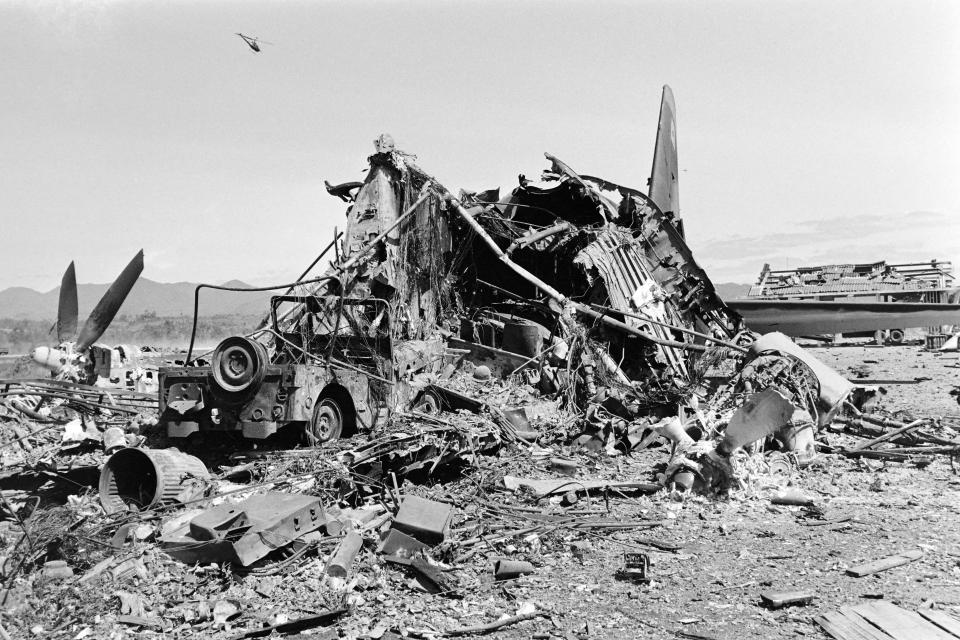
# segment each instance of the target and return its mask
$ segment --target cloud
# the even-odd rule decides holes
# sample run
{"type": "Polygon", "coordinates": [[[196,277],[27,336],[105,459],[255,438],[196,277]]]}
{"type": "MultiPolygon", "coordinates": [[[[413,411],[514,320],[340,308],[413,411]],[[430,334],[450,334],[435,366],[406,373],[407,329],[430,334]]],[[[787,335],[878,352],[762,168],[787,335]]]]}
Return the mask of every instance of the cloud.
{"type": "Polygon", "coordinates": [[[692,247],[697,260],[707,271],[715,282],[730,281],[753,282],[765,262],[775,268],[788,268],[826,264],[874,262],[884,260],[888,262],[924,262],[932,259],[958,261],[960,254],[955,239],[960,236],[960,216],[940,212],[914,211],[909,213],[863,215],[818,219],[778,225],[779,231],[752,235],[737,235],[708,241],[692,247]]]}

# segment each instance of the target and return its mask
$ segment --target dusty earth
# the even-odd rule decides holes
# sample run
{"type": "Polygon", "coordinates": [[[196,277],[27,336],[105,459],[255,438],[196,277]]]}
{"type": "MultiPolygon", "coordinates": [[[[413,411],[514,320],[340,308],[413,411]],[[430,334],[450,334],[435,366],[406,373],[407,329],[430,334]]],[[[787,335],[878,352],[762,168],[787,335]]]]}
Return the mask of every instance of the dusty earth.
{"type": "MultiPolygon", "coordinates": [[[[325,552],[297,559],[272,575],[241,575],[218,565],[188,567],[172,560],[147,541],[132,545],[146,570],[124,582],[62,583],[20,576],[6,595],[2,623],[11,637],[98,638],[231,638],[278,620],[298,618],[340,604],[343,591],[352,610],[333,626],[305,632],[303,638],[441,636],[441,631],[490,622],[532,608],[546,615],[496,630],[501,638],[754,638],[827,637],[812,620],[819,612],[880,597],[909,609],[931,605],[960,616],[960,474],[949,456],[936,456],[931,464],[893,463],[823,454],[810,467],[774,472],[757,463],[746,487],[720,499],[665,491],[650,495],[591,495],[572,506],[496,488],[503,473],[538,478],[556,477],[542,456],[505,448],[497,457],[482,458],[479,470],[458,481],[406,489],[411,493],[452,501],[458,506],[453,537],[464,540],[477,522],[488,525],[489,544],[476,546],[471,557],[452,564],[445,574],[457,583],[451,598],[415,590],[409,576],[375,556],[371,540],[356,563],[356,577],[347,586],[324,577],[325,552]],[[538,522],[538,514],[587,518],[595,516],[637,523],[637,529],[616,532],[572,530],[569,519],[532,535],[497,540],[497,524],[514,531],[538,522]],[[845,574],[847,567],[911,549],[924,551],[920,561],[859,579],[845,574]],[[615,579],[624,551],[648,553],[652,580],[647,586],[615,579]],[[494,555],[532,561],[536,573],[496,584],[490,570],[494,555]],[[817,596],[810,605],[771,610],[760,605],[761,592],[806,590],[817,596]],[[772,505],[769,497],[790,484],[815,500],[813,508],[772,505]],[[154,626],[117,625],[120,613],[130,609],[154,621],[154,626]],[[509,515],[498,520],[476,509],[478,499],[506,506],[509,515]],[[238,612],[225,622],[204,615],[219,602],[238,612]]],[[[903,418],[936,415],[960,433],[960,406],[949,392],[960,383],[957,354],[935,354],[914,346],[879,348],[857,345],[813,349],[814,354],[849,377],[906,381],[883,384],[880,407],[903,418]]],[[[628,457],[580,456],[578,477],[652,481],[667,459],[664,447],[628,457]]],[[[840,433],[820,433],[819,439],[832,445],[853,445],[859,438],[840,433]]],[[[16,524],[6,520],[1,530],[7,554],[20,535],[16,524]]],[[[95,493],[71,499],[75,513],[94,512],[95,493]]],[[[75,572],[81,576],[93,561],[74,557],[75,572]]]]}

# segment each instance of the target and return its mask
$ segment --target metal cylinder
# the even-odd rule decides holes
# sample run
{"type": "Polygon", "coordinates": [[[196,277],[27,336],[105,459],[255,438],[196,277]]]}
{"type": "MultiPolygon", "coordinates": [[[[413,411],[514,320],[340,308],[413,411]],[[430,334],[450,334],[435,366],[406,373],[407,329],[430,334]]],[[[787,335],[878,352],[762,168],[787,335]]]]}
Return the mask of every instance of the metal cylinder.
{"type": "Polygon", "coordinates": [[[108,459],[101,472],[99,484],[100,500],[107,514],[130,509],[140,510],[164,503],[176,502],[183,491],[200,484],[210,476],[203,462],[194,456],[183,453],[176,449],[155,449],[125,448],[118,451],[108,459]]]}
{"type": "Polygon", "coordinates": [[[506,322],[503,331],[503,338],[502,349],[516,354],[533,357],[542,351],[540,327],[534,323],[520,321],[506,322]]]}

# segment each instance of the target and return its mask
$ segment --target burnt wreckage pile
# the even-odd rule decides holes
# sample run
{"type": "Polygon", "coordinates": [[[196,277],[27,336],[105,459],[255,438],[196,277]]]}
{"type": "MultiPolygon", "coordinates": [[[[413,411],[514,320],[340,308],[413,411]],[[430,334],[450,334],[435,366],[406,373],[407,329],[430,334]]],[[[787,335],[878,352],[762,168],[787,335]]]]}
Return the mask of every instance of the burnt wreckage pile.
{"type": "Polygon", "coordinates": [[[173,438],[208,430],[235,429],[252,438],[267,437],[285,424],[303,422],[312,441],[334,438],[345,429],[367,431],[389,416],[412,406],[442,408],[452,401],[437,380],[461,360],[489,368],[495,377],[517,377],[572,411],[599,404],[628,420],[651,415],[675,415],[701,382],[706,361],[739,338],[742,323],[715,294],[709,279],[693,260],[677,224],[642,193],[576,174],[556,158],[539,183],[522,178],[520,186],[502,199],[496,191],[455,197],[382,138],[365,183],[332,190],[350,199],[347,227],[332,268],[304,295],[275,297],[271,320],[256,337],[228,339],[211,354],[209,370],[191,366],[161,372],[164,419],[173,438]]]}
{"type": "MultiPolygon", "coordinates": [[[[492,414],[508,440],[560,439],[588,449],[626,452],[665,439],[675,444],[668,482],[678,475],[688,487],[696,479],[703,490],[726,486],[731,480],[730,456],[742,446],[766,439],[775,447],[797,452],[803,463],[814,457],[814,431],[830,422],[853,386],[778,333],[757,340],[716,294],[707,274],[698,266],[684,240],[682,221],[642,192],[579,174],[554,156],[538,182],[522,176],[510,194],[496,190],[452,194],[384,136],[379,137],[365,182],[327,187],[330,192],[348,202],[346,230],[334,240],[336,255],[324,276],[300,281],[297,295],[274,296],[269,320],[253,335],[227,339],[210,354],[209,365],[161,369],[161,421],[171,438],[206,438],[228,430],[256,440],[295,430],[313,445],[356,433],[373,433],[396,417],[465,409],[492,414]],[[464,380],[483,381],[491,377],[526,390],[526,400],[516,406],[494,406],[464,380]],[[549,405],[562,428],[540,433],[529,425],[539,412],[522,405],[549,405]]],[[[668,205],[676,206],[675,153],[664,152],[659,141],[650,190],[668,205]]]]}
{"type": "MultiPolygon", "coordinates": [[[[495,377],[518,375],[545,395],[562,397],[570,410],[604,403],[628,419],[650,414],[673,415],[695,388],[702,354],[737,338],[740,322],[718,299],[706,274],[695,264],[676,224],[643,194],[595,179],[581,177],[555,158],[539,183],[522,177],[520,186],[502,198],[498,191],[463,193],[457,199],[399,152],[391,150],[371,157],[371,173],[351,206],[341,262],[350,268],[334,268],[344,295],[387,299],[397,342],[410,346],[403,353],[420,355],[429,348],[408,341],[443,342],[450,349],[466,351],[464,359],[490,368],[495,377]],[[359,256],[369,238],[406,215],[378,247],[359,256]]],[[[420,363],[394,362],[412,383],[430,362],[422,358],[420,363]]]]}

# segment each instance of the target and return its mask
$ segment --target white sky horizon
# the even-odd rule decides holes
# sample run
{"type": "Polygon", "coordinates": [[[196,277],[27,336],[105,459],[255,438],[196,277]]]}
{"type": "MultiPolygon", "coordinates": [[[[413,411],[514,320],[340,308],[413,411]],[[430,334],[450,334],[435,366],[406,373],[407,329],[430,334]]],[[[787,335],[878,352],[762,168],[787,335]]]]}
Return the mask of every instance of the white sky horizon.
{"type": "Polygon", "coordinates": [[[72,258],[79,282],[110,282],[140,246],[146,251],[144,277],[161,282],[242,280],[256,285],[290,281],[329,242],[335,225],[343,225],[345,204],[325,193],[323,183],[362,179],[374,137],[385,131],[451,190],[515,186],[518,173],[536,177],[547,165],[542,152],[552,152],[578,171],[646,191],[662,84],[671,85],[677,101],[681,212],[694,255],[714,282],[752,283],[766,261],[776,267],[840,262],[960,260],[960,193],[955,185],[960,167],[960,3],[869,1],[581,2],[125,2],[9,1],[0,4],[0,39],[6,46],[0,73],[0,137],[0,289],[21,285],[45,292],[55,287],[72,258]],[[255,54],[233,33],[240,31],[273,42],[255,54]]]}

